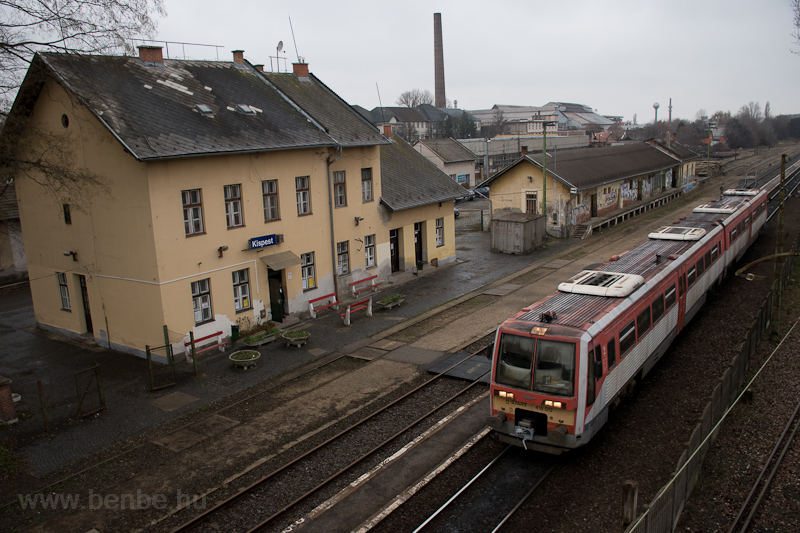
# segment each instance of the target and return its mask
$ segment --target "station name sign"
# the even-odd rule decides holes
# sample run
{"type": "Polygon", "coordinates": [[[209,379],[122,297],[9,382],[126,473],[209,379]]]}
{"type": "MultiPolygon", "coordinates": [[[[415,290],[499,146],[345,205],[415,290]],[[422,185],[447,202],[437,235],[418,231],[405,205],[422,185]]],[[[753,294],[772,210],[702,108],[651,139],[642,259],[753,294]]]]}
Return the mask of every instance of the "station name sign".
{"type": "Polygon", "coordinates": [[[249,249],[253,250],[277,244],[278,241],[276,233],[271,235],[268,235],[259,237],[251,238],[250,243],[249,249]]]}

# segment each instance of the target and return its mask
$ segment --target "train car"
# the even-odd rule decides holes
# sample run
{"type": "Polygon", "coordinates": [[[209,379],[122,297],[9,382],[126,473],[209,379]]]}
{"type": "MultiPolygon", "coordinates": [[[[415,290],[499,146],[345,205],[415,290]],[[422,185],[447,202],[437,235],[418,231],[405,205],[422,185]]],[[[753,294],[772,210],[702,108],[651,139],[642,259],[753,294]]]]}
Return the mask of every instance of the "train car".
{"type": "Polygon", "coordinates": [[[558,292],[526,308],[502,324],[496,333],[493,351],[489,424],[503,441],[534,450],[557,454],[585,445],[606,422],[610,405],[652,369],[677,335],[705,303],[707,291],[724,277],[729,267],[744,254],[767,220],[767,195],[765,191],[729,190],[716,201],[696,207],[692,214],[649,234],[648,240],[630,251],[614,256],[605,264],[586,269],[558,286],[558,292]]]}

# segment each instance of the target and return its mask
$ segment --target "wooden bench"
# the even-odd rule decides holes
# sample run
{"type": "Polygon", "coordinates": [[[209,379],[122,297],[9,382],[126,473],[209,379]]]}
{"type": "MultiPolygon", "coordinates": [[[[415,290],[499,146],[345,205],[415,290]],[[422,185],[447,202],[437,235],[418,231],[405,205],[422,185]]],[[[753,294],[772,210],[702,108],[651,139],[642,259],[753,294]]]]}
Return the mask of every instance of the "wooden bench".
{"type": "Polygon", "coordinates": [[[348,304],[345,312],[340,314],[344,321],[344,325],[351,326],[351,314],[357,311],[366,310],[367,316],[373,316],[372,311],[372,299],[368,297],[368,299],[348,304]]]}
{"type": "Polygon", "coordinates": [[[309,310],[311,318],[317,318],[317,311],[319,311],[332,307],[337,310],[339,309],[339,305],[341,302],[337,300],[336,293],[333,293],[313,299],[309,300],[309,310]],[[330,299],[332,301],[326,305],[322,305],[319,307],[315,307],[314,303],[330,299]]]}
{"type": "Polygon", "coordinates": [[[376,291],[378,286],[382,285],[382,282],[375,282],[378,276],[374,274],[373,276],[357,281],[351,283],[348,285],[352,288],[353,297],[355,297],[362,292],[370,290],[376,291]],[[370,284],[359,288],[356,287],[366,283],[370,281],[370,284]]]}
{"type": "MultiPolygon", "coordinates": [[[[222,339],[223,331],[219,331],[201,338],[194,339],[195,349],[195,355],[206,352],[216,348],[221,348],[224,352],[224,346],[228,344],[228,341],[223,341],[222,339]],[[216,337],[216,343],[206,346],[199,350],[197,349],[197,345],[215,337],[216,337]]],[[[192,343],[190,342],[184,342],[187,356],[192,356],[192,352],[190,347],[192,343]]]]}

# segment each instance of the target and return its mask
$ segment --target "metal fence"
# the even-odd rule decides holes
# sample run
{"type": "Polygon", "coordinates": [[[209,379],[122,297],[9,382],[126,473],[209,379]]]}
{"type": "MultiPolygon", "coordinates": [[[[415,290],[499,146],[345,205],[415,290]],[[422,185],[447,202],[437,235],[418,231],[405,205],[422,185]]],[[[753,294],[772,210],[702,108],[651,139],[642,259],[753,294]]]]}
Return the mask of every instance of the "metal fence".
{"type": "MultiPolygon", "coordinates": [[[[748,365],[760,342],[769,333],[774,301],[778,288],[783,287],[794,266],[795,256],[785,258],[780,280],[775,280],[770,293],[764,300],[736,355],[713,391],[710,400],[704,409],[700,420],[695,427],[687,445],[678,462],[672,478],[658,493],[626,530],[627,533],[672,533],[677,525],[681,513],[700,476],[703,460],[719,430],[719,425],[727,412],[735,403],[739,397],[741,388],[747,374],[748,365]]],[[[797,252],[798,244],[797,240],[792,250],[797,252]]]]}
{"type": "Polygon", "coordinates": [[[459,209],[459,215],[455,222],[455,227],[457,231],[490,231],[491,210],[487,209],[459,209]]]}

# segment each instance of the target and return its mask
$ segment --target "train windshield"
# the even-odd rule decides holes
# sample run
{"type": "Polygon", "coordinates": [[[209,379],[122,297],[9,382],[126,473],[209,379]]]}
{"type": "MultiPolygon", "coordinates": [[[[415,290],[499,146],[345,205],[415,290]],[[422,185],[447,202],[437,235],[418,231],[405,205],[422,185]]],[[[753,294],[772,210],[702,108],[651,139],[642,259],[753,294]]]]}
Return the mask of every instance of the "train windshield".
{"type": "Polygon", "coordinates": [[[531,390],[550,395],[571,397],[574,393],[575,367],[575,344],[548,340],[537,340],[533,338],[509,334],[502,334],[499,347],[496,380],[499,384],[531,390]]]}

